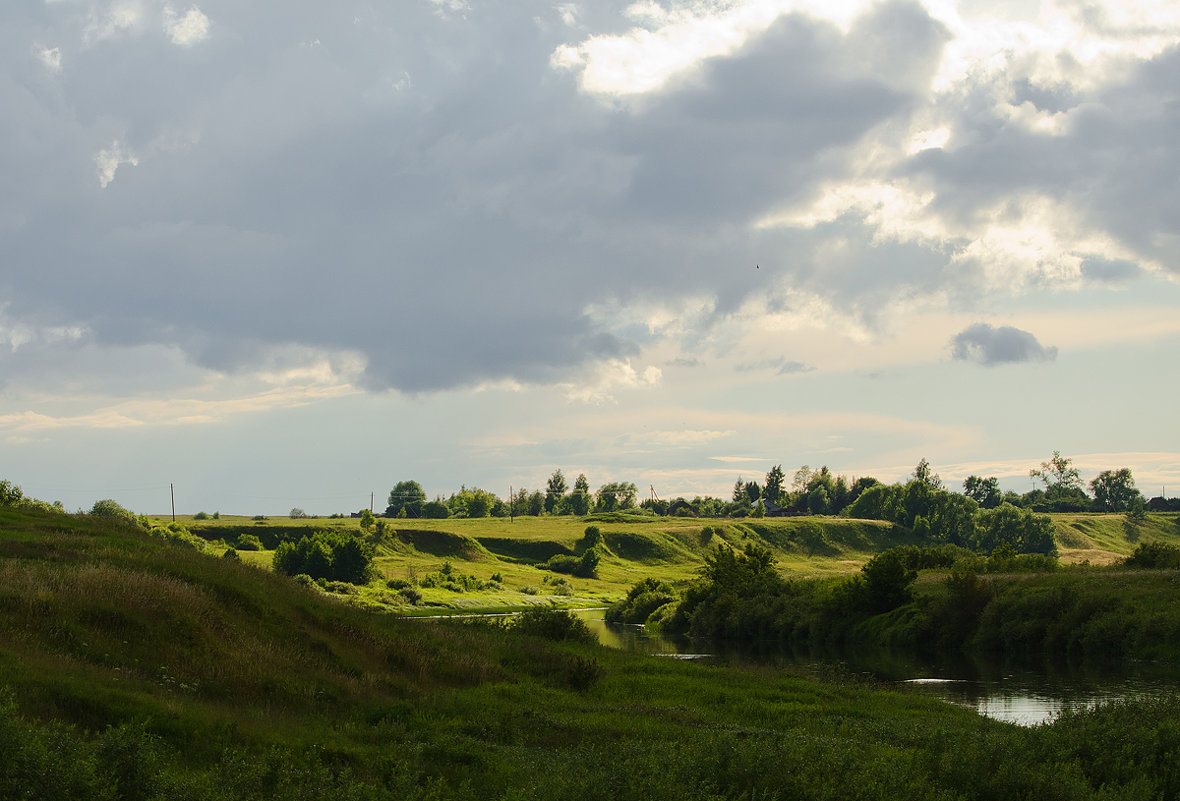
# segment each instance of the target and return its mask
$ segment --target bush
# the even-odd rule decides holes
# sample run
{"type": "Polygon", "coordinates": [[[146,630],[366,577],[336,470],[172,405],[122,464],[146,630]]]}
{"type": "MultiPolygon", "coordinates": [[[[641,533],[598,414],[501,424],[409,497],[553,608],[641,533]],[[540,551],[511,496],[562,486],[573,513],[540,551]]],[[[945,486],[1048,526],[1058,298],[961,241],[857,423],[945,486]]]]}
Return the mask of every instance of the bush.
{"type": "Polygon", "coordinates": [[[571,641],[593,643],[598,641],[585,622],[567,610],[558,610],[541,607],[534,607],[516,616],[511,625],[511,629],[528,635],[556,641],[571,641]]]}
{"type": "Polygon", "coordinates": [[[606,611],[605,618],[608,622],[617,623],[640,624],[645,623],[648,617],[657,609],[677,599],[672,587],[665,582],[649,577],[632,586],[625,598],[614,604],[606,611]]]}
{"type": "Polygon", "coordinates": [[[263,549],[262,543],[256,535],[248,533],[243,533],[237,539],[237,543],[236,548],[239,550],[258,551],[263,549]]]}
{"type": "Polygon", "coordinates": [[[1122,566],[1129,568],[1142,569],[1175,569],[1180,568],[1180,547],[1162,542],[1154,541],[1140,543],[1132,554],[1123,560],[1122,566]]]}
{"type": "Polygon", "coordinates": [[[193,520],[205,520],[209,519],[209,515],[205,511],[200,511],[194,515],[193,520]]]}
{"type": "Polygon", "coordinates": [[[399,588],[398,594],[405,602],[411,605],[418,605],[422,600],[423,596],[420,590],[411,586],[399,588]]]}
{"type": "Polygon", "coordinates": [[[127,523],[138,527],[141,525],[136,515],[112,499],[104,499],[95,502],[90,510],[89,515],[127,523]]]}
{"type": "Polygon", "coordinates": [[[298,543],[281,542],[275,550],[272,565],[276,571],[291,576],[304,573],[315,579],[321,579],[359,584],[367,583],[371,577],[372,547],[363,541],[349,534],[340,532],[317,532],[311,536],[303,536],[298,543]]]}

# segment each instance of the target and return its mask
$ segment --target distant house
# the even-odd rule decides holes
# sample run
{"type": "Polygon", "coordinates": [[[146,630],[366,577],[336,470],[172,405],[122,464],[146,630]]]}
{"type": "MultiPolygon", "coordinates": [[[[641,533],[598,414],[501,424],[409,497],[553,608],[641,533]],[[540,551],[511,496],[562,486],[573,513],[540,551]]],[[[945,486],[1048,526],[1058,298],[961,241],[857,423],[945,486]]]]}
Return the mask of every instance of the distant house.
{"type": "Polygon", "coordinates": [[[793,515],[792,511],[777,504],[777,503],[766,498],[759,499],[764,508],[765,516],[770,517],[783,517],[793,515]]]}

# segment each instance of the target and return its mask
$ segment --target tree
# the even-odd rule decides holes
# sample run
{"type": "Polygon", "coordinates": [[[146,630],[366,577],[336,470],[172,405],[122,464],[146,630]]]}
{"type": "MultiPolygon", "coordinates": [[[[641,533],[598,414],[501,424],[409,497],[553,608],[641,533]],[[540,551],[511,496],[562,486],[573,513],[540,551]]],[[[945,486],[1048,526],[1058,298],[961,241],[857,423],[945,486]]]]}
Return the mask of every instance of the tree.
{"type": "Polygon", "coordinates": [[[560,468],[557,468],[548,480],[546,492],[544,500],[544,510],[551,513],[560,506],[561,502],[565,496],[567,489],[565,478],[560,468]]]}
{"type": "Polygon", "coordinates": [[[1002,501],[1002,496],[998,486],[998,479],[994,477],[982,478],[971,474],[963,483],[965,495],[973,499],[983,508],[996,508],[1002,501]]]}
{"type": "Polygon", "coordinates": [[[427,496],[418,482],[411,480],[398,482],[390,492],[386,514],[390,517],[397,517],[401,511],[405,512],[405,517],[419,517],[421,513],[421,507],[427,501],[427,496]]]}
{"type": "Polygon", "coordinates": [[[780,464],[773,467],[767,474],[763,496],[774,503],[778,503],[780,497],[783,491],[783,483],[785,479],[785,475],[780,464]]]}
{"type": "Polygon", "coordinates": [[[360,517],[360,529],[367,534],[372,530],[375,520],[374,516],[370,510],[366,508],[361,510],[360,517]]]}
{"type": "Polygon", "coordinates": [[[1090,486],[1097,504],[1102,510],[1112,512],[1124,512],[1130,510],[1136,499],[1142,497],[1136,486],[1129,468],[1123,468],[1116,471],[1104,470],[1091,482],[1090,486]]]}
{"type": "Polygon", "coordinates": [[[1039,469],[1034,468],[1029,471],[1030,477],[1040,479],[1045,485],[1046,496],[1051,498],[1072,496],[1074,490],[1081,491],[1082,485],[1079,471],[1072,466],[1072,460],[1066,457],[1061,456],[1060,452],[1055,450],[1050,460],[1042,463],[1039,469]]]}
{"type": "Polygon", "coordinates": [[[601,486],[596,495],[596,510],[601,511],[613,511],[617,509],[627,509],[635,506],[637,494],[637,486],[630,482],[611,482],[601,486]]]}
{"type": "Polygon", "coordinates": [[[889,550],[881,553],[869,560],[861,569],[868,595],[869,604],[872,611],[883,612],[893,609],[909,601],[912,597],[911,586],[917,577],[917,572],[906,565],[903,559],[897,551],[889,550]]]}
{"type": "Polygon", "coordinates": [[[928,461],[923,457],[916,467],[912,475],[912,480],[926,485],[934,489],[942,489],[942,483],[939,475],[933,473],[932,469],[928,461]]]}
{"type": "Polygon", "coordinates": [[[732,493],[732,501],[735,503],[747,503],[748,501],[745,491],[745,485],[740,475],[735,484],[732,493]]]}
{"type": "Polygon", "coordinates": [[[572,492],[563,499],[559,511],[563,514],[571,514],[577,516],[585,516],[589,511],[591,498],[588,481],[584,474],[579,474],[575,482],[572,492]]]}
{"type": "Polygon", "coordinates": [[[807,506],[809,514],[820,515],[828,514],[830,510],[830,501],[828,493],[825,487],[821,485],[817,485],[807,496],[807,506]]]}
{"type": "Polygon", "coordinates": [[[289,517],[293,519],[300,519],[308,517],[307,513],[302,509],[298,507],[293,507],[289,513],[289,517]]]}

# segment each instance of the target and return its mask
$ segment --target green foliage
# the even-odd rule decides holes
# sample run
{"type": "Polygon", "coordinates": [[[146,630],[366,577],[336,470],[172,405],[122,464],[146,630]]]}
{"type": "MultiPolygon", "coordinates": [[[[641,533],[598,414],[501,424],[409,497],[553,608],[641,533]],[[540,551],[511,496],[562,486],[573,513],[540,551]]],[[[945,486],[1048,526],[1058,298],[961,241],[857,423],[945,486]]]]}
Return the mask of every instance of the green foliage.
{"type": "Polygon", "coordinates": [[[605,613],[606,621],[614,623],[640,624],[645,623],[652,613],[664,605],[677,601],[677,596],[671,586],[665,582],[650,577],[642,580],[631,587],[625,598],[612,605],[605,613]]]}
{"type": "Polygon", "coordinates": [[[419,483],[412,480],[405,480],[397,483],[389,494],[386,512],[386,517],[406,517],[415,518],[421,516],[421,509],[427,500],[427,496],[419,483]]]}
{"type": "Polygon", "coordinates": [[[556,641],[568,641],[590,643],[594,643],[598,640],[583,620],[567,610],[553,609],[542,607],[533,607],[512,618],[511,629],[526,635],[556,641]]]}
{"type": "Polygon", "coordinates": [[[122,506],[117,502],[111,499],[103,499],[95,502],[89,512],[91,516],[117,521],[137,527],[142,527],[136,515],[122,506]]]}
{"type": "Polygon", "coordinates": [[[1127,568],[1144,569],[1180,569],[1180,547],[1167,543],[1156,541],[1138,543],[1134,552],[1123,560],[1122,565],[1127,568]]]}
{"type": "Polygon", "coordinates": [[[433,500],[422,505],[422,517],[426,519],[447,519],[450,515],[450,510],[445,503],[439,500],[433,500]]]}
{"type": "Polygon", "coordinates": [[[150,529],[149,534],[153,537],[161,539],[171,544],[189,548],[202,552],[208,550],[208,544],[204,539],[192,534],[189,530],[179,523],[174,522],[163,526],[155,526],[150,529]]]}
{"type": "Polygon", "coordinates": [[[193,520],[206,520],[211,517],[204,511],[200,511],[193,516],[193,520]]]}
{"type": "Polygon", "coordinates": [[[276,572],[291,576],[306,574],[315,579],[363,584],[367,583],[371,577],[370,568],[373,556],[372,547],[359,538],[343,532],[317,532],[309,536],[303,536],[297,544],[286,541],[279,544],[271,561],[276,572]]]}
{"type": "Polygon", "coordinates": [[[1125,512],[1130,510],[1135,502],[1143,503],[1142,496],[1136,486],[1130,469],[1124,468],[1115,471],[1107,470],[1100,472],[1090,484],[1096,506],[1103,511],[1112,512],[1125,512]]]}
{"type": "Polygon", "coordinates": [[[862,567],[869,606],[872,612],[886,612],[912,600],[911,586],[917,577],[917,572],[907,566],[904,559],[895,550],[888,550],[874,557],[862,567]]]}
{"type": "Polygon", "coordinates": [[[256,551],[262,550],[263,547],[259,537],[251,533],[244,533],[238,536],[236,548],[239,550],[256,551]]]}

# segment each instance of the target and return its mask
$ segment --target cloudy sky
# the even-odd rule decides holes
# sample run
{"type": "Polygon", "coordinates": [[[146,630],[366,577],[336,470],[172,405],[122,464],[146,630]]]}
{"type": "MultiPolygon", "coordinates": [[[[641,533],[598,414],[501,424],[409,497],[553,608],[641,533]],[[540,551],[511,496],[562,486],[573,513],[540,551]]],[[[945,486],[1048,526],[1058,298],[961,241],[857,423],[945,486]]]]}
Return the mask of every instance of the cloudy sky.
{"type": "Polygon", "coordinates": [[[520,0],[340,0],[315,4],[276,0],[20,0],[0,10],[0,475],[73,510],[109,496],[140,512],[166,512],[173,482],[180,512],[272,513],[354,511],[409,477],[436,495],[474,484],[506,496],[510,486],[540,487],[556,467],[592,482],[632,481],[663,496],[728,493],[737,477],[760,480],[774,463],[899,481],[925,456],[948,483],[977,472],[1026,491],[1029,470],[1059,449],[1090,479],[1101,469],[1130,467],[1146,495],[1180,493],[1177,355],[1180,345],[1180,6],[1172,0],[924,0],[717,0],[561,3],[520,0]]]}

